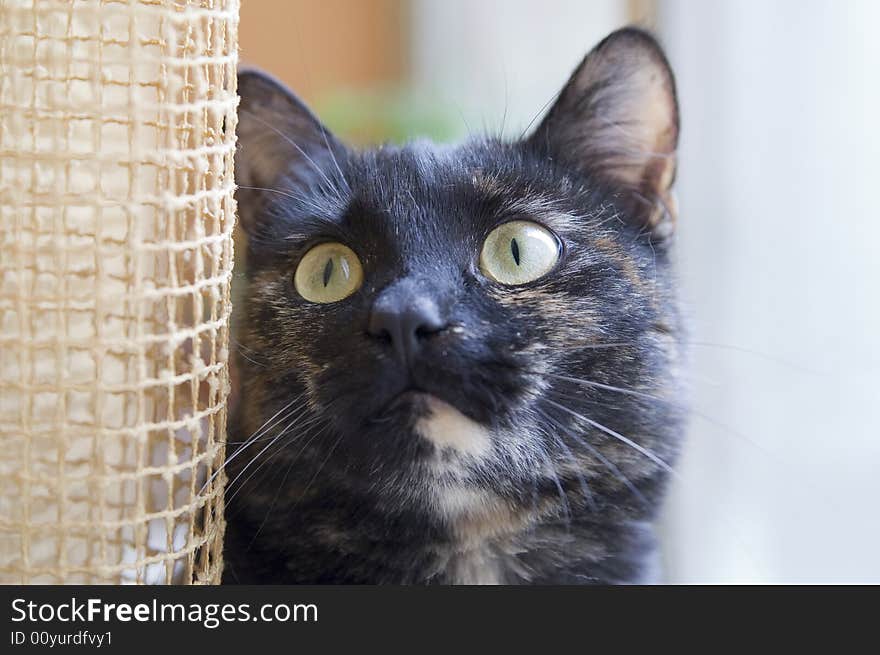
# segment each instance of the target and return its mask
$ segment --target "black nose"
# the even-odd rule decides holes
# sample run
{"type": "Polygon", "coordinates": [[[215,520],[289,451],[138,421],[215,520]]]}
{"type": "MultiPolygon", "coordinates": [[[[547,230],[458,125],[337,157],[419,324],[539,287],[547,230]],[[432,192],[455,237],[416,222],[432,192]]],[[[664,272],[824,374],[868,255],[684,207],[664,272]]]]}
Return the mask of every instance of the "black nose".
{"type": "Polygon", "coordinates": [[[439,307],[430,295],[419,291],[409,284],[397,284],[382,292],[373,305],[369,320],[368,331],[371,336],[386,342],[391,346],[397,358],[403,363],[408,363],[428,339],[446,328],[446,324],[441,315],[439,307]]]}

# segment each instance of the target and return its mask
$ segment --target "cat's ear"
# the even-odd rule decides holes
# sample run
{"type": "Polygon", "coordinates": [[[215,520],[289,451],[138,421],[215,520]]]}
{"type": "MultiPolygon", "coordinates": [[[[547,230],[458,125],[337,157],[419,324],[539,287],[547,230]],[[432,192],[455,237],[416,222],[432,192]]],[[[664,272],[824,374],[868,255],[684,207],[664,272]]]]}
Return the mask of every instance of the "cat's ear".
{"type": "Polygon", "coordinates": [[[605,179],[625,190],[626,210],[638,224],[662,237],[672,232],[676,209],[671,189],[676,167],[676,152],[679,130],[679,113],[673,73],[660,46],[650,34],[636,28],[625,28],[611,34],[590,52],[574,72],[541,124],[527,140],[542,153],[605,179]]]}
{"type": "Polygon", "coordinates": [[[271,193],[294,195],[303,190],[331,179],[335,170],[334,158],[342,158],[345,148],[321,123],[295,94],[281,83],[263,72],[252,69],[243,69],[238,72],[238,92],[240,97],[237,131],[238,142],[235,159],[235,173],[240,222],[248,233],[253,233],[259,226],[260,211],[271,193]]]}

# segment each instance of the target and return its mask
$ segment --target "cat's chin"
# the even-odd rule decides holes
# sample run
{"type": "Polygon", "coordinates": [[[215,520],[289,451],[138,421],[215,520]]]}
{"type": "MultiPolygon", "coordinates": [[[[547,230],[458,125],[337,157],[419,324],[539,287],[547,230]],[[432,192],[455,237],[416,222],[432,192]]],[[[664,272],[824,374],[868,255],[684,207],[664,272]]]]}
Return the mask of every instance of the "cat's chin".
{"type": "Polygon", "coordinates": [[[364,417],[363,427],[372,431],[377,429],[381,432],[409,430],[423,417],[429,413],[430,403],[434,396],[420,388],[408,387],[398,392],[387,400],[373,413],[364,417]]]}
{"type": "Polygon", "coordinates": [[[412,428],[415,433],[441,450],[454,450],[464,454],[475,456],[485,454],[491,441],[488,428],[474,420],[448,401],[419,387],[412,386],[405,389],[392,398],[383,408],[376,422],[387,424],[399,423],[401,427],[412,428]]]}
{"type": "Polygon", "coordinates": [[[418,416],[427,413],[430,401],[436,397],[423,389],[416,387],[408,387],[400,392],[392,398],[385,404],[380,412],[380,417],[389,415],[400,414],[418,416]]]}
{"type": "Polygon", "coordinates": [[[414,427],[416,433],[442,451],[454,451],[460,454],[478,458],[486,456],[491,449],[491,436],[488,428],[470,418],[448,403],[430,394],[426,394],[422,401],[426,404],[427,412],[418,419],[414,427]]]}

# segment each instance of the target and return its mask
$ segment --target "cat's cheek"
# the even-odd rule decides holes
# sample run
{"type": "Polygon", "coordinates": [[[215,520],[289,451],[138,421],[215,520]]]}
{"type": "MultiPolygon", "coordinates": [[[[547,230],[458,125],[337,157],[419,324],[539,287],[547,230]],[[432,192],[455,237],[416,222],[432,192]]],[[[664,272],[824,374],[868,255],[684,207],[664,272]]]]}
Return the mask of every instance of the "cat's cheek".
{"type": "Polygon", "coordinates": [[[453,450],[459,454],[478,459],[484,459],[491,453],[492,442],[489,430],[466,416],[449,404],[431,396],[427,402],[429,412],[416,423],[415,430],[420,436],[433,444],[440,450],[453,450]]]}

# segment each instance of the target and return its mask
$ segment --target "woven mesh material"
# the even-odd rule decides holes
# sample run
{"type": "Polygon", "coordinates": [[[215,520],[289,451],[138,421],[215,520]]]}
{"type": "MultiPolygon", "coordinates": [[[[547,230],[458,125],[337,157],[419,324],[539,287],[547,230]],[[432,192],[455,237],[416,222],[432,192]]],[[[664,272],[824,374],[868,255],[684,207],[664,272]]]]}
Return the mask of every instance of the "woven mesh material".
{"type": "Polygon", "coordinates": [[[238,0],[0,0],[0,583],[217,583],[222,569],[223,475],[211,475],[223,459],[228,388],[227,349],[232,249],[238,0]]]}

